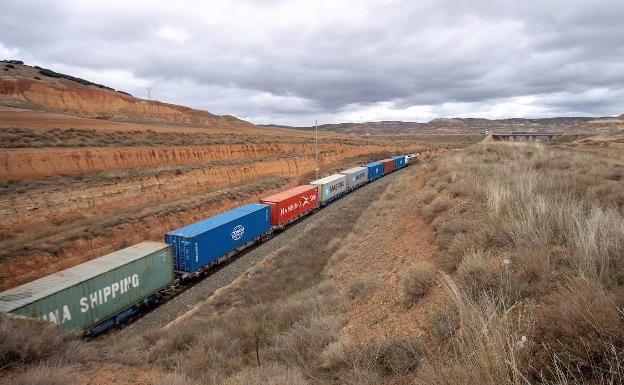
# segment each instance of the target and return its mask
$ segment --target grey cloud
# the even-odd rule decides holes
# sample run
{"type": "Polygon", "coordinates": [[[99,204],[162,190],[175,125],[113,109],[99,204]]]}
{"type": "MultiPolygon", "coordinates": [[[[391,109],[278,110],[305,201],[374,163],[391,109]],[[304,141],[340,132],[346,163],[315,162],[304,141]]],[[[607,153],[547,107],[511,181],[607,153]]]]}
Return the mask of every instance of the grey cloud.
{"type": "Polygon", "coordinates": [[[406,110],[413,106],[430,106],[429,110],[452,113],[443,104],[479,107],[479,111],[493,110],[497,103],[511,98],[536,95],[535,113],[619,114],[620,104],[607,95],[620,95],[624,87],[624,24],[617,19],[624,13],[624,4],[618,0],[533,2],[470,0],[361,2],[249,1],[173,2],[86,2],[62,0],[52,3],[32,1],[7,3],[0,18],[1,46],[17,49],[26,62],[50,67],[61,66],[79,71],[99,71],[104,75],[96,81],[106,82],[106,71],[125,71],[133,75],[126,86],[114,86],[140,93],[145,82],[155,83],[155,93],[170,101],[253,119],[275,119],[283,123],[307,124],[315,115],[334,121],[350,116],[363,116],[381,106],[393,105],[393,111],[406,110]],[[591,99],[578,96],[597,89],[609,89],[607,93],[595,93],[591,99]],[[552,106],[542,95],[559,95],[552,106]]]}

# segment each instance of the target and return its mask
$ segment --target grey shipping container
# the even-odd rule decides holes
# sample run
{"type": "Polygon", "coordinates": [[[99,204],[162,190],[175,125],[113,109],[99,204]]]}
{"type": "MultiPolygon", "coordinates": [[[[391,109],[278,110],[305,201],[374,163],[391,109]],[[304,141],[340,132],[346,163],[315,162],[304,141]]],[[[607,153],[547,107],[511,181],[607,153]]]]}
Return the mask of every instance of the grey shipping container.
{"type": "Polygon", "coordinates": [[[368,180],[368,169],[364,167],[356,167],[351,169],[340,172],[340,173],[346,176],[347,188],[351,189],[356,187],[364,183],[368,180]]]}
{"type": "Polygon", "coordinates": [[[168,285],[173,279],[173,267],[171,249],[170,245],[154,242],[143,242],[133,246],[120,250],[0,293],[0,312],[36,318],[41,318],[54,323],[66,330],[85,330],[129,307],[168,285]]]}
{"type": "Polygon", "coordinates": [[[345,175],[339,174],[335,174],[318,180],[316,180],[309,183],[318,187],[318,199],[319,203],[326,202],[345,192],[347,188],[345,175]]]}

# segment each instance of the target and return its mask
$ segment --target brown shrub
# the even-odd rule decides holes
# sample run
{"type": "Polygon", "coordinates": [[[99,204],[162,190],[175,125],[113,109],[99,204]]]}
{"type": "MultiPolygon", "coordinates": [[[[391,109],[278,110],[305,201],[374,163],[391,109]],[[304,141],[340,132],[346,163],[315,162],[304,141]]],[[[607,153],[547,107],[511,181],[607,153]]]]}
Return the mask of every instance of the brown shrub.
{"type": "Polygon", "coordinates": [[[402,285],[403,293],[406,303],[410,304],[415,302],[428,292],[435,279],[437,269],[432,264],[425,262],[420,262],[409,267],[402,275],[402,285]]]}
{"type": "Polygon", "coordinates": [[[544,298],[538,311],[532,338],[532,366],[535,375],[555,378],[561,375],[553,365],[564,368],[564,376],[572,378],[602,378],[609,377],[615,366],[619,366],[624,358],[624,324],[620,310],[615,304],[613,296],[606,292],[601,284],[587,279],[577,278],[568,286],[559,288],[544,298]]]}
{"type": "Polygon", "coordinates": [[[433,188],[436,192],[440,193],[448,188],[449,184],[448,182],[444,181],[440,181],[433,186],[433,188]]]}
{"type": "Polygon", "coordinates": [[[439,196],[430,203],[424,206],[420,209],[420,213],[423,218],[426,221],[430,223],[436,216],[442,212],[450,207],[452,203],[451,199],[445,196],[439,196]]]}
{"type": "Polygon", "coordinates": [[[76,335],[62,332],[53,323],[27,318],[0,315],[0,368],[6,368],[37,363],[48,360],[54,362],[76,362],[91,357],[91,353],[85,345],[76,340],[76,335]]]}
{"type": "Polygon", "coordinates": [[[371,276],[367,276],[363,277],[359,277],[350,284],[347,291],[348,296],[352,299],[354,299],[358,297],[366,294],[370,292],[376,288],[378,284],[377,280],[371,276]]]}
{"type": "Polygon", "coordinates": [[[523,299],[527,297],[540,295],[545,293],[548,289],[550,282],[554,278],[551,273],[551,259],[555,253],[551,250],[524,249],[519,251],[510,257],[512,273],[509,277],[509,284],[507,288],[509,298],[515,301],[523,299]]]}
{"type": "Polygon", "coordinates": [[[151,385],[191,385],[192,383],[190,379],[183,375],[178,373],[169,373],[163,376],[157,376],[151,380],[151,385]]]}
{"type": "Polygon", "coordinates": [[[153,345],[149,352],[149,361],[162,365],[169,368],[173,368],[176,362],[176,359],[180,354],[189,350],[195,345],[200,334],[197,332],[200,330],[206,330],[206,323],[195,320],[182,323],[167,332],[165,336],[161,336],[157,334],[147,336],[153,339],[153,345]]]}
{"type": "Polygon", "coordinates": [[[443,342],[449,339],[457,329],[459,325],[459,315],[456,307],[451,304],[448,304],[443,307],[432,312],[428,318],[428,330],[430,335],[438,342],[443,342]]]}
{"type": "Polygon", "coordinates": [[[456,307],[460,326],[449,341],[449,349],[431,350],[417,374],[416,383],[442,385],[471,384],[498,385],[504,384],[515,385],[527,384],[523,379],[522,362],[520,358],[523,354],[523,339],[509,317],[509,311],[500,311],[499,305],[490,298],[471,299],[458,287],[448,275],[442,273],[441,280],[456,307]]]}
{"type": "Polygon", "coordinates": [[[10,385],[65,385],[75,383],[75,379],[66,368],[46,365],[39,365],[30,367],[12,379],[6,384],[10,385]]]}
{"type": "Polygon", "coordinates": [[[448,193],[450,194],[452,198],[455,198],[465,196],[469,196],[472,191],[469,184],[466,180],[458,180],[460,181],[456,181],[450,185],[447,189],[448,193]]]}
{"type": "Polygon", "coordinates": [[[342,378],[359,378],[362,383],[372,383],[376,379],[407,374],[416,370],[420,363],[425,351],[424,341],[419,337],[411,337],[403,340],[384,338],[380,340],[366,341],[357,341],[342,340],[329,346],[322,356],[323,368],[342,378]]]}
{"type": "Polygon", "coordinates": [[[474,224],[474,227],[466,233],[458,233],[453,236],[447,249],[439,254],[439,266],[445,271],[450,272],[456,269],[458,265],[466,254],[477,252],[484,249],[484,233],[478,224],[474,224]]]}
{"type": "Polygon", "coordinates": [[[336,341],[339,335],[339,332],[344,323],[344,318],[334,315],[323,316],[310,318],[297,323],[291,328],[284,333],[276,336],[271,343],[269,355],[273,360],[283,363],[289,366],[296,366],[302,369],[304,372],[309,373],[315,364],[316,358],[325,348],[329,344],[336,341]]]}
{"type": "Polygon", "coordinates": [[[466,254],[457,268],[457,280],[461,288],[465,292],[471,297],[476,299],[484,295],[495,295],[501,288],[501,274],[500,269],[492,264],[491,257],[487,254],[480,252],[466,254]]]}
{"type": "Polygon", "coordinates": [[[421,207],[432,202],[438,195],[436,191],[431,188],[425,188],[421,193],[421,195],[417,201],[417,204],[421,207]]]}
{"type": "Polygon", "coordinates": [[[268,384],[273,385],[307,385],[309,383],[303,375],[297,368],[284,366],[272,363],[266,365],[246,367],[243,371],[224,381],[221,385],[264,385],[268,384]]]}
{"type": "Polygon", "coordinates": [[[243,353],[241,341],[233,337],[216,328],[196,330],[199,335],[198,340],[179,361],[177,367],[191,378],[208,381],[217,379],[232,375],[238,371],[243,367],[243,353]]]}

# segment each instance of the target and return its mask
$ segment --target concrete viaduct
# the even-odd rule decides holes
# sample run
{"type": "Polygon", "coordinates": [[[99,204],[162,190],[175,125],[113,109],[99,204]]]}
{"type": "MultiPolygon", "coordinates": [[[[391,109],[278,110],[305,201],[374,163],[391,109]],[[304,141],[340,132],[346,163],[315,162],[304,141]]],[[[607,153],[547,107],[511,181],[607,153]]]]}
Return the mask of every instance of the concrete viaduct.
{"type": "Polygon", "coordinates": [[[492,133],[491,135],[493,140],[505,140],[516,141],[522,138],[526,141],[535,141],[539,137],[545,137],[548,143],[552,141],[554,137],[562,136],[566,133],[552,133],[548,132],[544,133],[539,133],[517,132],[513,132],[511,133],[492,133]]]}

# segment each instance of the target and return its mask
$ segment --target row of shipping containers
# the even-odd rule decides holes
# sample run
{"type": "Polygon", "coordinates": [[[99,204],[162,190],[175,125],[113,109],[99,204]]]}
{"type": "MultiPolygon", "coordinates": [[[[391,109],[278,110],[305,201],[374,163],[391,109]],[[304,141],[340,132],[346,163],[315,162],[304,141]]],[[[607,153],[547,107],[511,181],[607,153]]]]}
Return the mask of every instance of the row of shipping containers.
{"type": "Polygon", "coordinates": [[[145,299],[167,287],[174,281],[174,272],[192,273],[212,264],[270,232],[272,226],[281,226],[334,199],[345,193],[394,170],[405,166],[406,157],[402,156],[370,163],[313,181],[308,185],[299,186],[262,199],[257,203],[248,204],[169,232],[165,236],[165,243],[143,242],[6,291],[0,294],[0,312],[45,319],[67,330],[77,329],[85,330],[105,320],[128,311],[145,299]]]}

